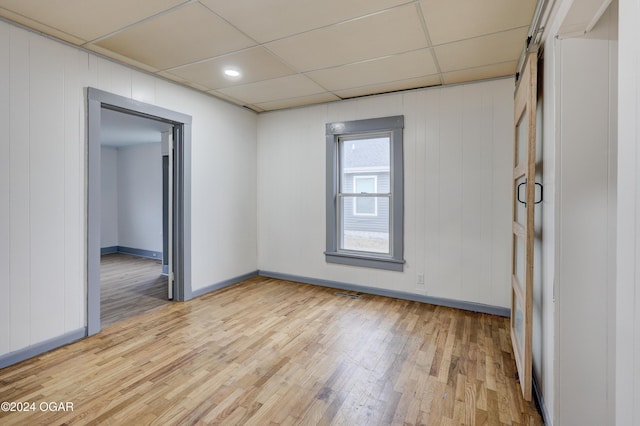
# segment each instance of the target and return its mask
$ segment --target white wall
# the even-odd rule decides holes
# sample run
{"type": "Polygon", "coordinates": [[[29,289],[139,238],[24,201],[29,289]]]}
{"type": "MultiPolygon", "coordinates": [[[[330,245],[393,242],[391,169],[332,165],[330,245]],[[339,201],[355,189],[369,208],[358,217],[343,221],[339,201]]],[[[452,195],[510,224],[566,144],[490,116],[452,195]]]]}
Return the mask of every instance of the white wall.
{"type": "Polygon", "coordinates": [[[131,248],[159,252],[163,251],[162,218],[162,156],[160,143],[147,143],[117,148],[102,146],[101,151],[101,184],[102,188],[101,221],[101,247],[121,246],[131,248]]]}
{"type": "Polygon", "coordinates": [[[640,223],[640,179],[640,79],[640,25],[640,0],[619,0],[619,97],[618,144],[617,253],[616,334],[616,425],[640,425],[640,223]]]}
{"type": "Polygon", "coordinates": [[[86,228],[85,221],[86,125],[85,88],[89,86],[187,114],[192,115],[192,289],[196,290],[255,270],[257,262],[256,235],[256,133],[257,119],[255,114],[206,95],[128,68],[0,21],[0,125],[8,136],[0,140],[0,237],[0,292],[5,296],[0,299],[0,356],[86,327],[86,228]]]}
{"type": "Polygon", "coordinates": [[[103,146],[101,149],[101,195],[101,248],[118,246],[118,173],[117,169],[118,165],[118,152],[116,148],[103,146]]]}
{"type": "Polygon", "coordinates": [[[591,32],[582,37],[557,40],[556,59],[558,96],[556,105],[559,113],[556,124],[559,131],[556,142],[556,262],[557,283],[556,388],[554,425],[592,424],[597,425],[613,424],[615,337],[615,273],[617,108],[617,9],[615,1],[591,32]]]}
{"type": "Polygon", "coordinates": [[[118,246],[158,252],[163,252],[163,237],[162,220],[163,216],[162,189],[162,155],[160,143],[149,143],[118,148],[118,205],[118,246]]]}
{"type": "Polygon", "coordinates": [[[264,114],[258,116],[258,266],[260,270],[290,274],[504,307],[509,307],[510,272],[511,194],[514,80],[504,79],[489,82],[413,91],[264,114]],[[401,273],[325,263],[325,123],[394,115],[405,115],[404,145],[405,187],[405,271],[401,273]],[[417,274],[425,274],[425,286],[417,286],[417,274]]]}

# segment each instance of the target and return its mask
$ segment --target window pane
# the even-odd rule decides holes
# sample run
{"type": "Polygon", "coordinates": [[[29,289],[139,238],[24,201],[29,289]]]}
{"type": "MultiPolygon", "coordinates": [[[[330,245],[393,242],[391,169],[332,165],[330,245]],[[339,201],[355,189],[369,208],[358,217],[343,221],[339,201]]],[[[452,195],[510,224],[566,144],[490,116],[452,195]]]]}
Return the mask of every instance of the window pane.
{"type": "MultiPolygon", "coordinates": [[[[372,190],[362,189],[356,190],[354,176],[361,175],[373,176],[380,175],[386,175],[386,179],[388,179],[390,168],[390,137],[386,136],[364,139],[340,139],[340,180],[340,192],[346,193],[361,192],[375,192],[372,190]]],[[[377,188],[379,192],[382,192],[381,188],[377,188]]],[[[389,192],[387,188],[384,192],[389,192]]],[[[367,185],[363,181],[363,185],[367,185]]]]}
{"type": "Polygon", "coordinates": [[[523,164],[527,161],[527,142],[528,120],[527,114],[523,113],[517,124],[516,137],[516,154],[517,162],[516,166],[523,164]]]}
{"type": "MultiPolygon", "coordinates": [[[[390,225],[389,204],[389,197],[361,197],[345,196],[341,198],[340,214],[341,218],[340,223],[340,249],[343,250],[389,254],[390,250],[389,223],[390,225]],[[377,210],[378,215],[363,215],[353,214],[356,210],[360,212],[360,207],[365,205],[370,202],[369,209],[372,203],[377,210]]],[[[363,210],[367,207],[362,207],[363,210]]]]}
{"type": "MultiPolygon", "coordinates": [[[[377,202],[375,197],[359,197],[354,200],[354,215],[373,215],[377,214],[377,202]]],[[[377,193],[377,176],[362,176],[354,175],[354,193],[377,193]]]]}
{"type": "Polygon", "coordinates": [[[355,193],[376,193],[376,176],[359,176],[355,175],[354,177],[355,185],[354,183],[355,189],[355,193]]]}
{"type": "Polygon", "coordinates": [[[357,215],[376,215],[377,213],[376,198],[372,197],[359,197],[354,200],[355,205],[354,214],[357,215]]]}
{"type": "Polygon", "coordinates": [[[516,298],[515,309],[514,326],[516,334],[517,340],[521,354],[524,353],[524,319],[523,312],[521,308],[520,303],[515,294],[512,297],[516,298]]]}

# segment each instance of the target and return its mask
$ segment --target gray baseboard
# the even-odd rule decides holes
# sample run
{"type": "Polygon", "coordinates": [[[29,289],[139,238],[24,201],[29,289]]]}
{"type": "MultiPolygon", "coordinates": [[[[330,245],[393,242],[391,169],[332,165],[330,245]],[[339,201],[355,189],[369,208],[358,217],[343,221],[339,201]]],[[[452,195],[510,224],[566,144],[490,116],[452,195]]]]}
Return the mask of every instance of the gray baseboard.
{"type": "Polygon", "coordinates": [[[62,335],[27,347],[4,355],[0,356],[0,368],[4,368],[17,363],[42,354],[57,348],[79,340],[87,336],[87,331],[86,327],[84,327],[62,335]]]}
{"type": "Polygon", "coordinates": [[[254,271],[249,273],[219,282],[200,289],[194,290],[191,293],[191,298],[195,298],[214,291],[227,287],[248,279],[258,276],[258,271],[254,271]]]}
{"type": "Polygon", "coordinates": [[[472,302],[461,301],[416,294],[399,291],[384,289],[314,278],[267,271],[259,270],[258,275],[266,277],[322,286],[383,296],[391,297],[399,299],[408,300],[449,307],[476,312],[508,317],[510,316],[510,309],[496,306],[488,305],[472,302]]]}
{"type": "Polygon", "coordinates": [[[553,425],[548,413],[546,407],[544,403],[544,399],[534,374],[532,377],[533,393],[534,399],[539,412],[540,412],[544,425],[551,426],[553,425]]]}
{"type": "Polygon", "coordinates": [[[101,255],[111,254],[116,253],[121,253],[141,257],[153,259],[157,259],[162,260],[164,254],[160,251],[156,251],[141,249],[134,248],[122,246],[113,246],[109,247],[101,248],[101,255]]]}
{"type": "Polygon", "coordinates": [[[118,252],[118,246],[111,246],[109,247],[105,247],[101,248],[101,255],[113,254],[118,252]]]}

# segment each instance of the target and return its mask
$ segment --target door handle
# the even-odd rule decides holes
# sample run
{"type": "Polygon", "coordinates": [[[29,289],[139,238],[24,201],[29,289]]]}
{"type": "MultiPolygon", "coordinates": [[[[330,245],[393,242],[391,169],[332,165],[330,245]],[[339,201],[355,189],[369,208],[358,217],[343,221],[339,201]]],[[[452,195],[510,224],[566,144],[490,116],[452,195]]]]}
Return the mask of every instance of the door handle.
{"type": "Polygon", "coordinates": [[[540,199],[537,201],[534,200],[534,204],[540,204],[543,200],[543,185],[539,183],[536,182],[535,185],[540,187],[540,199]]]}
{"type": "MultiPolygon", "coordinates": [[[[527,183],[526,179],[525,181],[519,184],[518,183],[516,194],[517,201],[525,205],[525,208],[527,204],[526,201],[521,200],[520,197],[520,187],[527,184],[527,183]]],[[[533,200],[535,205],[540,204],[543,200],[543,185],[537,182],[534,184],[540,188],[540,199],[537,201],[533,200]]]]}

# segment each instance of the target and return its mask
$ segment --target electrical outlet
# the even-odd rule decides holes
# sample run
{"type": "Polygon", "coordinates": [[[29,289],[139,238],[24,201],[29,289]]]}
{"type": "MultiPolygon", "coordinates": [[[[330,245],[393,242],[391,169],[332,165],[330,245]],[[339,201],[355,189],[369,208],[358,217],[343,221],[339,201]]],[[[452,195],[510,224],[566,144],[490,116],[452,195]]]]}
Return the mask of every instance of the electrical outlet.
{"type": "Polygon", "coordinates": [[[417,274],[417,285],[424,285],[424,274],[420,273],[421,274],[417,274]]]}

